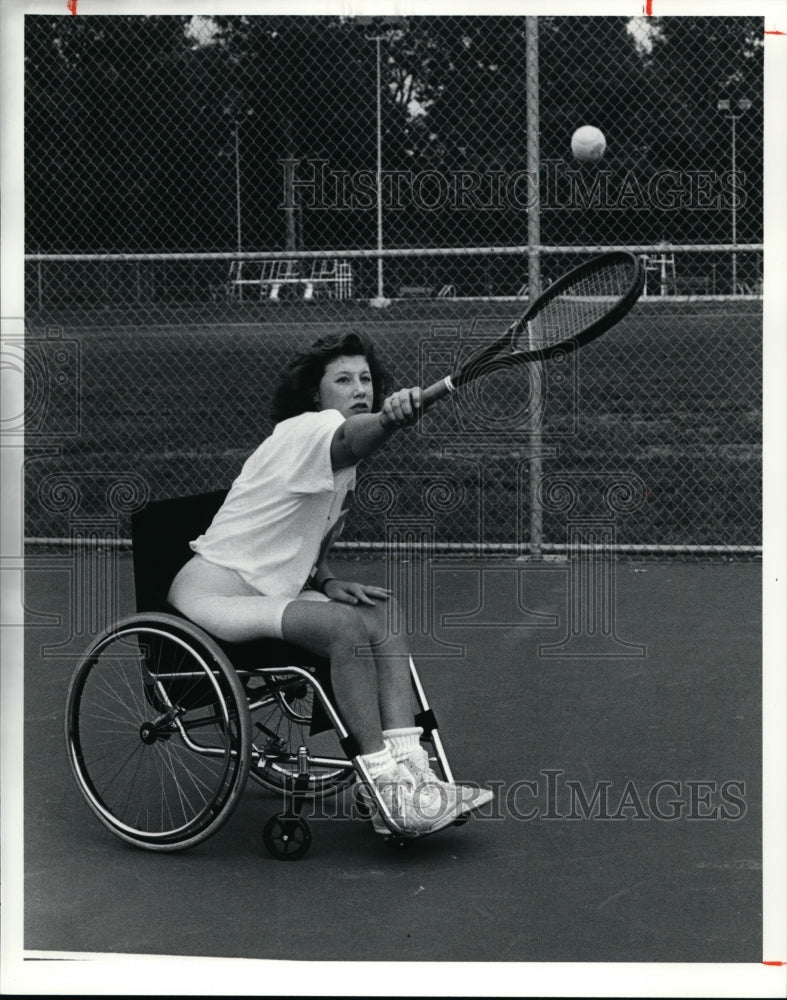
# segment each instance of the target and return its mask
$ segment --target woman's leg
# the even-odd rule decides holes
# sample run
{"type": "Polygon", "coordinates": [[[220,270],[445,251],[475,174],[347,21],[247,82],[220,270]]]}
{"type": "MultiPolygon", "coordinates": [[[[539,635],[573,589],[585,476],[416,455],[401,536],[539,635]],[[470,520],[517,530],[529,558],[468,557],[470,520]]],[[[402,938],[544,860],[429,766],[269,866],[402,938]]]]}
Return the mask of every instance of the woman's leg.
{"type": "Polygon", "coordinates": [[[388,625],[397,608],[393,602],[379,602],[373,606],[357,605],[353,606],[325,600],[293,600],[260,596],[233,571],[210,563],[196,555],[184,568],[174,582],[169,595],[170,601],[192,620],[220,638],[229,641],[244,641],[268,637],[281,637],[331,661],[331,676],[338,707],[349,730],[358,742],[362,754],[383,749],[382,729],[413,725],[412,695],[407,650],[396,629],[388,625]],[[385,641],[385,655],[373,653],[385,641]]]}
{"type": "Polygon", "coordinates": [[[177,575],[169,591],[168,601],[184,615],[219,638],[231,642],[239,642],[261,638],[281,636],[281,615],[289,599],[261,595],[244,581],[234,570],[211,563],[197,555],[187,562],[177,575]]]}
{"type": "Polygon", "coordinates": [[[333,602],[295,601],[285,607],[282,622],[282,634],[286,640],[302,646],[315,654],[328,657],[331,663],[331,682],[339,710],[348,729],[356,739],[361,754],[374,753],[385,748],[382,736],[383,724],[380,703],[379,677],[374,658],[363,654],[364,649],[368,650],[370,638],[365,620],[356,607],[333,602]]]}
{"type": "MultiPolygon", "coordinates": [[[[440,790],[420,785],[404,773],[383,736],[384,728],[413,727],[412,697],[408,653],[396,629],[389,629],[388,603],[359,607],[328,601],[279,599],[258,595],[231,571],[208,564],[198,557],[177,576],[168,598],[177,609],[220,638],[233,642],[279,636],[331,660],[331,677],[337,704],[349,732],[354,736],[367,774],[400,829],[410,834],[425,833],[441,828],[460,816],[464,808],[455,791],[447,786],[440,790]]],[[[379,815],[373,814],[374,827],[381,833],[390,832],[379,815]]]]}
{"type": "Polygon", "coordinates": [[[382,749],[382,730],[412,727],[415,721],[408,648],[398,629],[393,626],[398,609],[394,599],[370,605],[347,605],[336,602],[322,603],[295,601],[285,609],[281,629],[285,638],[331,660],[331,678],[338,705],[347,725],[362,745],[362,753],[382,749]]]}
{"type": "Polygon", "coordinates": [[[360,651],[368,658],[373,656],[376,668],[379,697],[379,712],[383,730],[414,726],[414,710],[408,646],[398,626],[399,604],[391,597],[372,606],[360,605],[355,607],[363,619],[368,635],[368,649],[360,651]]]}

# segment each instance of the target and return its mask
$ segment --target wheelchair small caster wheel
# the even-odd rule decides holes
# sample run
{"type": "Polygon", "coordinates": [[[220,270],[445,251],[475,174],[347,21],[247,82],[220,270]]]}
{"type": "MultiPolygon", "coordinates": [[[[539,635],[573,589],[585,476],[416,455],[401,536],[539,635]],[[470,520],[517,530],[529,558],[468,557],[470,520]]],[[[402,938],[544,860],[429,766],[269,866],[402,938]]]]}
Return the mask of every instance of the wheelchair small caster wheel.
{"type": "Polygon", "coordinates": [[[312,838],[309,826],[301,816],[296,819],[287,818],[283,813],[269,818],[263,830],[263,841],[268,852],[276,859],[286,861],[294,861],[303,857],[310,848],[312,838]]]}

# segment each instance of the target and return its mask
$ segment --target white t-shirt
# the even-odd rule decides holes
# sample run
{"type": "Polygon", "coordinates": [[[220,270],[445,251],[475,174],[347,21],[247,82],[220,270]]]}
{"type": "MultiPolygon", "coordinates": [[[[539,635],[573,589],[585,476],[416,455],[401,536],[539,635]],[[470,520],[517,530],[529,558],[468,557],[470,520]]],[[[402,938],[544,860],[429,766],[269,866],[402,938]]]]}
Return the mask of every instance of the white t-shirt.
{"type": "Polygon", "coordinates": [[[189,544],[193,550],[211,562],[236,570],[247,583],[264,595],[296,597],[307,582],[322,555],[341,530],[348,494],[355,485],[355,467],[349,467],[334,471],[331,466],[330,445],[335,432],[345,419],[337,409],[304,413],[276,424],[272,433],[247,460],[207,531],[189,544]]]}

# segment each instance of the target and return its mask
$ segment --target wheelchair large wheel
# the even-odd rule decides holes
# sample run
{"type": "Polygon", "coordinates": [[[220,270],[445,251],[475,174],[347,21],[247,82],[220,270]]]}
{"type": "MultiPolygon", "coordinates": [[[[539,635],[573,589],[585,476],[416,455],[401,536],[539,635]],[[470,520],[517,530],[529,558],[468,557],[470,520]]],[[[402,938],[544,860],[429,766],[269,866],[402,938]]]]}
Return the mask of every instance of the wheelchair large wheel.
{"type": "Polygon", "coordinates": [[[68,691],[65,726],[68,756],[73,775],[90,808],[107,828],[125,841],[153,851],[179,851],[204,841],[224,824],[239,800],[248,775],[250,756],[250,726],[246,696],[234,669],[215,643],[194,625],[170,615],[149,614],[131,617],[103,633],[92,645],[77,666],[68,691]]]}
{"type": "Polygon", "coordinates": [[[252,757],[251,776],[264,787],[276,791],[291,791],[299,771],[298,749],[305,745],[309,751],[309,783],[305,795],[323,797],[334,794],[355,779],[354,768],[341,751],[336,734],[332,731],[312,736],[310,732],[314,699],[314,689],[303,677],[283,673],[267,677],[265,685],[258,690],[256,698],[253,690],[249,691],[252,728],[252,757]]]}

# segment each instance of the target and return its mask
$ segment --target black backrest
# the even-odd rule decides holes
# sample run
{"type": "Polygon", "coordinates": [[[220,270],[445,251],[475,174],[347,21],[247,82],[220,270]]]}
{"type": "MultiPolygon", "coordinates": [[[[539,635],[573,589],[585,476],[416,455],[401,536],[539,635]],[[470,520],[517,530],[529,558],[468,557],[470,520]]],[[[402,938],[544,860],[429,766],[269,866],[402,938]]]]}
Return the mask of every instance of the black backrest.
{"type": "MultiPolygon", "coordinates": [[[[167,604],[167,595],[172,581],[179,570],[194,555],[189,544],[207,529],[227,495],[228,489],[214,492],[152,502],[132,516],[133,561],[137,610],[141,613],[154,611],[180,615],[178,611],[167,604]]],[[[262,666],[270,667],[298,665],[314,667],[321,682],[329,697],[333,698],[328,661],[280,639],[262,639],[237,643],[224,641],[213,636],[214,640],[226,652],[236,669],[255,670],[262,666]]],[[[331,724],[321,704],[315,699],[310,733],[315,734],[331,728],[331,724]]]]}
{"type": "Polygon", "coordinates": [[[207,529],[227,495],[228,489],[214,492],[152,502],[132,516],[133,559],[137,612],[170,611],[166,599],[172,581],[179,570],[193,554],[189,544],[207,529]]]}

